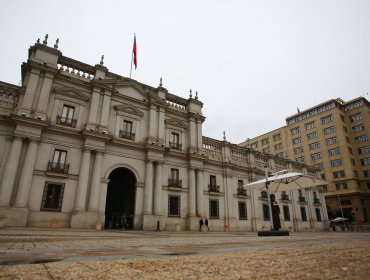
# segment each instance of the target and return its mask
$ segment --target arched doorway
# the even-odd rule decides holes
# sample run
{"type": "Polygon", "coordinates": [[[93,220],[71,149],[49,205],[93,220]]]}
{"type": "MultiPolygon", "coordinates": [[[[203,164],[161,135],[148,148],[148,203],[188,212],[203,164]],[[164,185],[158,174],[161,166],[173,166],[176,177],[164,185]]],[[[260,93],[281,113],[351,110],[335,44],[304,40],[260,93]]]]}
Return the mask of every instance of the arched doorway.
{"type": "Polygon", "coordinates": [[[133,229],[133,221],[135,205],[136,183],[136,178],[133,172],[126,168],[116,168],[110,173],[109,178],[110,180],[108,186],[106,199],[105,218],[105,229],[133,229]]]}

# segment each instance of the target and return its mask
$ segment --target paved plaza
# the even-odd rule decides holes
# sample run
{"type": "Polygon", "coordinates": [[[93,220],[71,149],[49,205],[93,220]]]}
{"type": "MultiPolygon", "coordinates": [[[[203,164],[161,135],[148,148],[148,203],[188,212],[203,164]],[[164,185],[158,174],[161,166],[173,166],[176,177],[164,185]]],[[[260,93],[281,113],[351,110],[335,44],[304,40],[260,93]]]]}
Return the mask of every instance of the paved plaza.
{"type": "Polygon", "coordinates": [[[288,236],[268,237],[259,237],[254,232],[171,232],[139,231],[104,231],[65,229],[7,228],[0,230],[0,279],[204,279],[368,279],[370,272],[370,232],[328,232],[292,233],[288,236]]]}

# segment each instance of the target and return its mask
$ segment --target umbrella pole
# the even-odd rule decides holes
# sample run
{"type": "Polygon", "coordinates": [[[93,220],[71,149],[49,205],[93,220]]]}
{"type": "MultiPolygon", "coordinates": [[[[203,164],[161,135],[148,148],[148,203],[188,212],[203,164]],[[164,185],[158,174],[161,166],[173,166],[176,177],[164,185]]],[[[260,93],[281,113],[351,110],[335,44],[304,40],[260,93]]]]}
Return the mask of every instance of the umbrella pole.
{"type": "Polygon", "coordinates": [[[271,202],[270,195],[268,187],[268,168],[269,167],[265,166],[265,174],[266,182],[265,184],[266,190],[268,201],[269,214],[270,222],[270,226],[271,226],[270,230],[273,230],[274,229],[273,224],[273,219],[272,215],[271,202]]]}

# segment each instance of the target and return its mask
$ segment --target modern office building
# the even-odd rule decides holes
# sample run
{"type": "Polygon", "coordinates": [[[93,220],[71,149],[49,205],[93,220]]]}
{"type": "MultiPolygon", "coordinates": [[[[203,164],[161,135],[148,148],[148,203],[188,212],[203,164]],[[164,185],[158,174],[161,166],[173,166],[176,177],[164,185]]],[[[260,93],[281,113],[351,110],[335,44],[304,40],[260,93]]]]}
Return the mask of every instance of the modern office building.
{"type": "Polygon", "coordinates": [[[362,96],[346,102],[339,98],[330,100],[286,118],[286,126],[280,128],[244,142],[239,145],[267,153],[271,153],[283,158],[288,158],[295,161],[318,167],[322,178],[326,179],[329,183],[325,189],[325,195],[329,217],[343,216],[353,221],[359,222],[367,220],[370,216],[370,143],[369,139],[370,129],[370,118],[369,101],[362,96]]]}
{"type": "MultiPolygon", "coordinates": [[[[104,65],[103,59],[95,67],[65,56],[58,50],[58,42],[52,47],[48,47],[46,38],[42,43],[38,42],[29,49],[27,62],[22,64],[22,86],[0,83],[0,218],[6,219],[6,226],[17,226],[91,228],[122,228],[152,230],[158,227],[162,230],[198,230],[201,217],[208,217],[210,230],[255,231],[270,227],[266,193],[243,188],[243,184],[264,178],[266,164],[271,171],[290,169],[316,175],[318,170],[307,165],[229,143],[225,138],[221,141],[203,136],[202,127],[205,120],[202,111],[203,104],[196,93],[184,98],[170,93],[161,82],[156,88],[110,72],[104,65]]],[[[281,220],[283,228],[297,231],[312,230],[324,230],[328,228],[328,219],[323,194],[314,189],[308,189],[302,192],[294,191],[276,194],[282,207],[281,220]]]]}

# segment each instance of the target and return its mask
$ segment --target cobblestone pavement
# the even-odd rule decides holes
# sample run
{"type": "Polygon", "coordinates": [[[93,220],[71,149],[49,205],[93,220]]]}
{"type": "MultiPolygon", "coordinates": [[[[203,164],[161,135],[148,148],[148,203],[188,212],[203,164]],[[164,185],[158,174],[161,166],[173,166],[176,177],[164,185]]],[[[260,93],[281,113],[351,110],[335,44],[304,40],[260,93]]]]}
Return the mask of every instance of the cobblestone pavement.
{"type": "Polygon", "coordinates": [[[169,279],[336,279],[368,279],[370,271],[370,232],[334,232],[292,233],[288,236],[270,237],[258,237],[257,233],[189,232],[112,231],[101,231],[66,229],[5,228],[0,230],[0,279],[169,279]]]}

